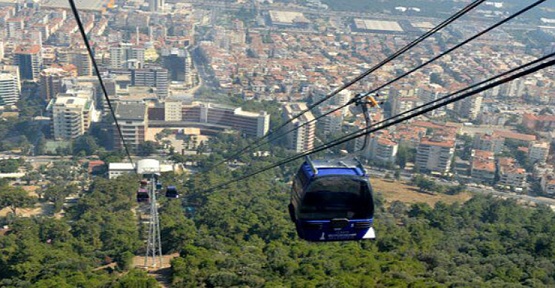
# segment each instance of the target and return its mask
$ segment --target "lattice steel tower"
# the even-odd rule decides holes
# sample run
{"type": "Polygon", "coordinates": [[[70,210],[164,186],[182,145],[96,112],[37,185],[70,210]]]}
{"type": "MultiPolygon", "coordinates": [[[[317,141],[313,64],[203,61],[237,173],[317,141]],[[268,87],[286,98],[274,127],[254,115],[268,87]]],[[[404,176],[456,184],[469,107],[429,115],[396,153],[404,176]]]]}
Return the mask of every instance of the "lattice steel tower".
{"type": "Polygon", "coordinates": [[[157,186],[156,188],[157,178],[153,173],[149,181],[150,211],[149,224],[149,228],[147,246],[144,265],[147,266],[149,257],[151,257],[152,261],[152,267],[155,267],[158,262],[161,268],[162,266],[162,248],[160,231],[159,218],[156,196],[157,186]]]}
{"type": "Polygon", "coordinates": [[[158,208],[156,197],[158,176],[160,175],[159,161],[151,159],[144,159],[137,162],[137,172],[144,178],[148,179],[148,192],[150,203],[150,209],[149,226],[146,252],[145,257],[144,266],[147,267],[149,263],[149,257],[151,260],[151,267],[156,267],[158,265],[162,268],[162,248],[160,230],[158,208]]]}

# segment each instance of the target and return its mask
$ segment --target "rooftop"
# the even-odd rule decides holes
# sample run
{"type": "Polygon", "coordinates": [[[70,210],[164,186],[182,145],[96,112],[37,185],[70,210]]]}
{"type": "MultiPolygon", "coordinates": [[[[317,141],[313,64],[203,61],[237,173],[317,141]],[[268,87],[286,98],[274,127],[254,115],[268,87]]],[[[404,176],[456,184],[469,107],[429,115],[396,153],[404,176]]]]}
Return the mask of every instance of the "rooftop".
{"type": "Polygon", "coordinates": [[[20,45],[15,49],[15,53],[18,54],[36,54],[40,52],[41,50],[41,46],[39,45],[20,45]]]}
{"type": "Polygon", "coordinates": [[[472,156],[475,158],[488,159],[492,159],[494,158],[494,154],[492,151],[478,150],[473,150],[472,152],[472,156]]]}
{"type": "Polygon", "coordinates": [[[518,133],[514,132],[504,131],[494,131],[493,135],[516,140],[524,141],[528,142],[537,140],[535,135],[534,135],[518,133]]]}
{"type": "Polygon", "coordinates": [[[132,163],[109,163],[109,170],[134,170],[134,164],[132,163]]]}
{"type": "MultiPolygon", "coordinates": [[[[313,165],[317,170],[317,176],[336,175],[353,175],[362,176],[366,173],[362,168],[361,164],[356,161],[351,160],[335,159],[328,159],[324,160],[311,160],[313,165]]],[[[314,176],[314,172],[308,162],[305,161],[302,166],[302,168],[306,174],[310,177],[314,176]]]]}
{"type": "Polygon", "coordinates": [[[67,97],[63,96],[65,97],[57,97],[55,101],[55,105],[58,106],[62,106],[66,108],[87,108],[89,100],[84,98],[78,97],[72,97],[74,96],[67,97]]]}
{"type": "Polygon", "coordinates": [[[119,103],[116,107],[115,111],[116,117],[119,119],[132,120],[137,120],[141,121],[145,119],[146,113],[146,105],[142,103],[119,103]]]}
{"type": "Polygon", "coordinates": [[[277,11],[271,10],[273,11],[269,11],[270,19],[271,19],[273,23],[282,24],[306,23],[307,23],[311,22],[300,12],[284,11],[277,11]]]}
{"type": "Polygon", "coordinates": [[[357,29],[366,30],[373,30],[393,32],[402,32],[404,31],[400,25],[397,22],[393,21],[382,21],[378,20],[360,19],[354,19],[354,23],[357,29]]]}
{"type": "Polygon", "coordinates": [[[455,141],[453,140],[442,140],[435,138],[429,138],[423,137],[420,142],[420,145],[425,145],[442,147],[449,148],[455,147],[455,141]]]}
{"type": "Polygon", "coordinates": [[[495,172],[496,170],[495,163],[493,160],[485,159],[476,159],[472,161],[472,169],[475,170],[486,171],[491,172],[495,172]]]}
{"type": "MultiPolygon", "coordinates": [[[[102,11],[108,4],[111,0],[75,0],[75,4],[78,9],[81,10],[102,11]]],[[[64,0],[41,0],[41,6],[47,8],[61,8],[70,9],[68,1],[64,0]]]]}

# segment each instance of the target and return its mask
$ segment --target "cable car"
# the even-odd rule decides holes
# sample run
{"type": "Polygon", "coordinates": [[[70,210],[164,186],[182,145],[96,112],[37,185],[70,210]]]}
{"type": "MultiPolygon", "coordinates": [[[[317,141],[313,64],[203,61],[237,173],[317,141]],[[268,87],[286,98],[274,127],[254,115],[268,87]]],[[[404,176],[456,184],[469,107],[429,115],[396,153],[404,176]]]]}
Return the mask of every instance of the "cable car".
{"type": "Polygon", "coordinates": [[[169,186],[166,188],[166,192],[165,196],[168,198],[179,198],[179,195],[177,190],[175,186],[169,186]]]}
{"type": "Polygon", "coordinates": [[[156,190],[161,190],[162,188],[163,187],[161,182],[156,182],[156,190]]]}
{"type": "Polygon", "coordinates": [[[144,188],[139,188],[137,191],[137,202],[149,202],[150,200],[149,193],[148,195],[148,190],[144,188]]]}
{"type": "Polygon", "coordinates": [[[141,181],[140,179],[140,187],[146,189],[148,184],[148,181],[146,179],[142,179],[141,181]]]}
{"type": "Polygon", "coordinates": [[[337,159],[333,160],[318,160],[312,161],[308,156],[301,166],[293,182],[289,210],[291,220],[295,223],[298,236],[306,241],[342,241],[368,239],[375,239],[375,232],[372,226],[373,222],[374,206],[373,202],[372,189],[365,170],[359,161],[337,159]]]}

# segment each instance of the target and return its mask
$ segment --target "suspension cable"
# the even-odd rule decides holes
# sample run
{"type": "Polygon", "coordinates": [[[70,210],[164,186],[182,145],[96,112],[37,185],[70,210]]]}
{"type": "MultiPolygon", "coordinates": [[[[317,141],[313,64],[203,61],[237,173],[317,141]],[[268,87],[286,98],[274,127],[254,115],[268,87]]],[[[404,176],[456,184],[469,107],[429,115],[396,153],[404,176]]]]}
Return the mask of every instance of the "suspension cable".
{"type": "MultiPolygon", "coordinates": [[[[465,7],[416,39],[382,61],[334,91],[318,101],[309,106],[298,114],[285,122],[275,129],[276,132],[280,130],[296,119],[300,117],[334,96],[358,82],[380,68],[392,61],[412,48],[424,40],[433,35],[481,4],[484,0],[476,0],[465,7]]],[[[215,164],[206,171],[210,171],[214,168],[233,159],[235,159],[246,151],[251,150],[253,146],[258,144],[263,140],[270,137],[271,133],[269,133],[257,139],[252,143],[226,159],[215,164]]],[[[285,133],[286,134],[300,128],[301,127],[296,127],[296,128],[285,133]]],[[[266,143],[254,147],[260,147],[266,143]]],[[[271,142],[270,140],[265,143],[271,142]]],[[[280,135],[280,138],[284,135],[280,135]]]]}
{"type": "MultiPolygon", "coordinates": [[[[91,59],[93,66],[101,87],[103,94],[115,123],[125,151],[128,159],[131,164],[135,167],[134,163],[132,159],[127,145],[123,136],[122,130],[119,124],[114,110],[109,98],[107,90],[102,78],[96,61],[91,47],[87,37],[80,17],[76,6],[74,0],[69,0],[69,3],[75,19],[76,19],[78,27],[84,43],[87,49],[89,56],[91,59]]],[[[136,169],[133,170],[137,173],[136,169]]]]}
{"type": "MultiPolygon", "coordinates": [[[[403,74],[368,92],[364,93],[364,96],[373,94],[390,85],[408,76],[435,61],[451,53],[455,50],[484,35],[485,34],[502,25],[528,11],[538,5],[546,1],[547,0],[539,0],[520,10],[514,14],[498,22],[486,29],[478,33],[462,42],[443,52],[403,74]]],[[[228,158],[212,166],[211,169],[236,158],[244,154],[245,152],[253,150],[271,142],[281,138],[292,132],[312,123],[316,122],[321,119],[352,104],[354,99],[350,101],[308,121],[304,122],[299,125],[280,134],[271,137],[267,140],[259,143],[261,141],[256,141],[228,158]]]]}
{"type": "Polygon", "coordinates": [[[488,79],[426,104],[422,105],[410,110],[414,113],[405,112],[401,114],[372,125],[371,130],[367,127],[354,132],[308,151],[294,155],[286,159],[235,179],[230,180],[208,189],[204,191],[212,191],[246,179],[274,168],[278,167],[307,156],[341,144],[367,134],[373,133],[404,121],[408,120],[439,108],[482,92],[516,79],[539,71],[555,64],[555,52],[545,56],[488,79]],[[518,72],[517,71],[529,66],[534,67],[518,72]]]}

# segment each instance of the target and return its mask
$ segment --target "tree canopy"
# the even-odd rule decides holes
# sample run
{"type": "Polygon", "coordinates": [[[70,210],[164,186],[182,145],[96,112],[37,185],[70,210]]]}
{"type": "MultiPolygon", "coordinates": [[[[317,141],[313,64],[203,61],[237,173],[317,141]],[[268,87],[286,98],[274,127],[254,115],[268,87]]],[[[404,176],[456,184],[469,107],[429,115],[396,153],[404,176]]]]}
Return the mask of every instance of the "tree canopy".
{"type": "MultiPolygon", "coordinates": [[[[180,253],[171,262],[171,287],[465,287],[549,287],[555,285],[555,213],[548,207],[526,208],[513,201],[477,195],[465,203],[446,204],[439,201],[434,207],[421,203],[408,205],[401,202],[388,203],[376,190],[375,226],[377,237],[376,241],[311,243],[299,239],[287,213],[291,176],[300,163],[291,163],[219,189],[209,189],[222,182],[259,169],[285,155],[283,150],[270,147],[270,157],[244,157],[248,165],[228,167],[215,165],[231,152],[229,143],[237,141],[235,136],[230,135],[211,140],[205,145],[210,154],[196,159],[199,163],[195,169],[212,168],[193,175],[164,173],[159,180],[165,185],[175,185],[183,197],[176,199],[160,199],[161,235],[164,253],[180,253]]],[[[139,224],[135,200],[137,181],[135,175],[125,175],[112,181],[97,177],[74,206],[66,208],[66,217],[59,219],[44,217],[15,217],[4,236],[0,236],[0,287],[155,287],[156,283],[145,273],[132,269],[130,263],[131,256],[144,254],[145,227],[139,224]]],[[[430,184],[426,191],[437,193],[440,185],[430,184]]],[[[454,186],[444,192],[456,193],[465,187],[454,186]]],[[[57,201],[55,192],[45,198],[57,201]]],[[[414,178],[422,183],[430,180],[414,178]]],[[[56,191],[64,194],[61,186],[56,191]]],[[[8,219],[0,218],[4,224],[8,219]]]]}

